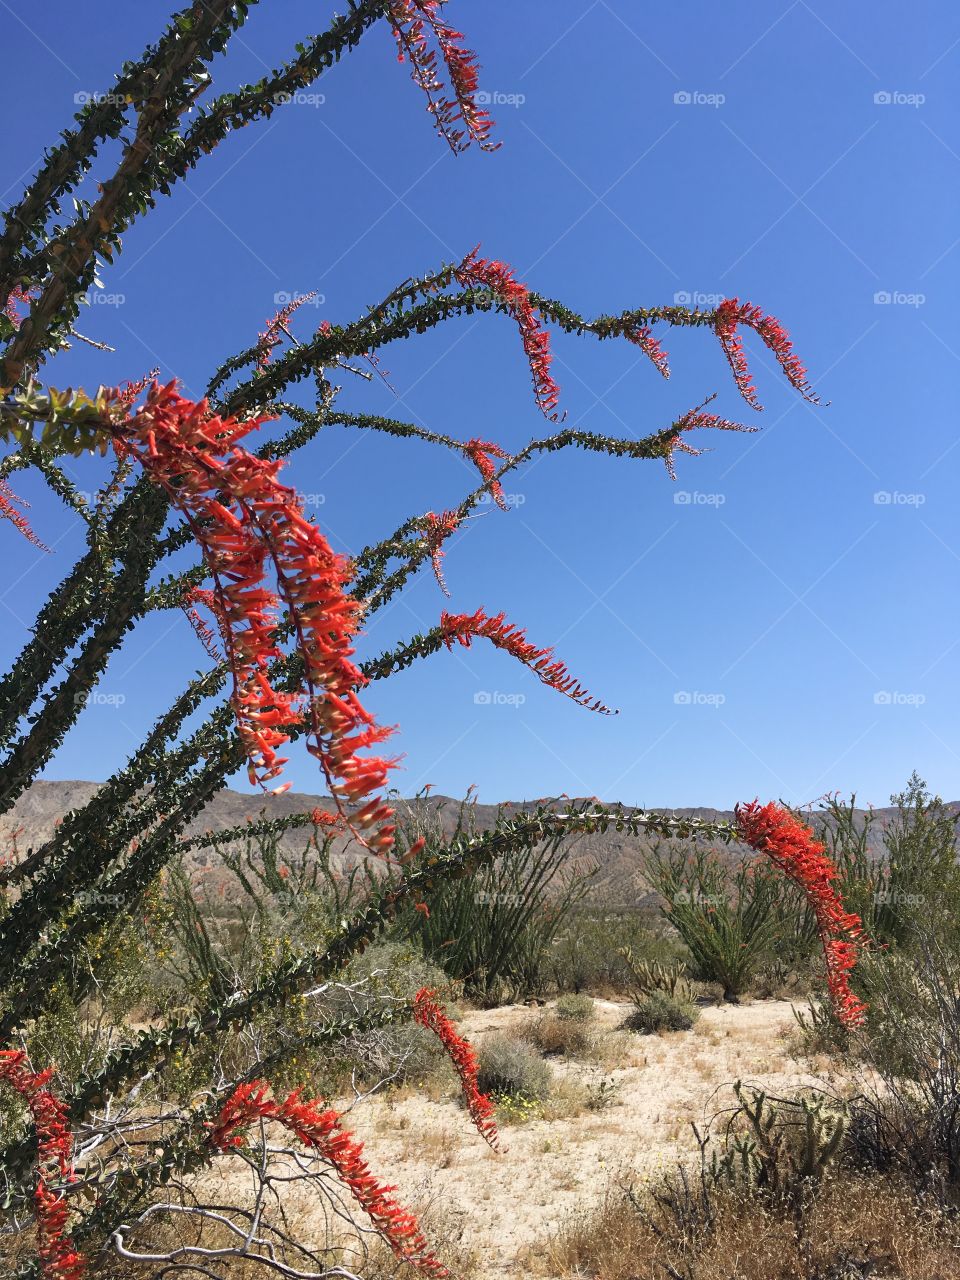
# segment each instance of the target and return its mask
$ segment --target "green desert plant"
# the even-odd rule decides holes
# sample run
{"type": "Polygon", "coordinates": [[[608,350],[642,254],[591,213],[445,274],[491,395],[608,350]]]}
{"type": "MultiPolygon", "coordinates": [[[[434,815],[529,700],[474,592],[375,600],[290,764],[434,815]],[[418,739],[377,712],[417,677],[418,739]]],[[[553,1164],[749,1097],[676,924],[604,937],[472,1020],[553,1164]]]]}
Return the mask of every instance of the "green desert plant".
{"type": "Polygon", "coordinates": [[[585,994],[577,993],[566,993],[558,997],[554,1007],[554,1013],[558,1019],[579,1022],[588,1022],[596,1017],[596,1007],[593,999],[585,994]]]}
{"type": "Polygon", "coordinates": [[[549,1066],[525,1040],[502,1034],[495,1034],[481,1041],[478,1051],[478,1086],[484,1092],[498,1099],[503,1098],[540,1102],[546,1099],[550,1092],[552,1074],[549,1066]]]}
{"type": "MultiPolygon", "coordinates": [[[[692,852],[668,845],[655,846],[647,861],[647,874],[663,899],[665,915],[691,953],[696,978],[722,985],[725,1000],[736,1000],[745,993],[785,928],[784,917],[794,922],[803,910],[798,896],[785,889],[782,879],[757,860],[735,863],[699,843],[692,852]]],[[[788,932],[797,932],[792,922],[788,932]]]]}
{"type": "MultiPolygon", "coordinates": [[[[575,906],[589,890],[589,875],[574,875],[566,870],[567,854],[560,840],[548,840],[541,845],[506,849],[503,855],[471,878],[442,884],[432,895],[428,914],[408,909],[400,926],[451,977],[462,982],[467,993],[484,1003],[497,1003],[542,991],[546,979],[545,959],[553,940],[575,906]]],[[[449,837],[443,831],[438,810],[425,811],[422,805],[407,823],[406,838],[411,842],[419,837],[426,841],[417,865],[427,865],[449,837]]],[[[474,830],[472,806],[465,800],[458,813],[455,837],[469,836],[474,830]]]]}
{"type": "Polygon", "coordinates": [[[637,998],[634,1008],[625,1021],[627,1029],[647,1034],[657,1034],[667,1031],[689,1031],[700,1018],[700,1009],[695,1003],[667,993],[661,990],[654,990],[637,998]]]}
{"type": "Polygon", "coordinates": [[[734,1086],[737,1105],[728,1117],[724,1139],[719,1150],[714,1146],[710,1151],[706,1171],[712,1183],[763,1190],[773,1197],[795,1200],[805,1196],[821,1182],[829,1168],[838,1161],[849,1127],[849,1113],[846,1106],[820,1093],[802,1094],[793,1098],[773,1097],[760,1089],[748,1087],[738,1080],[734,1086]]]}
{"type": "Polygon", "coordinates": [[[666,930],[660,912],[654,908],[612,908],[596,904],[588,898],[570,912],[554,939],[547,957],[547,966],[553,983],[559,992],[586,992],[616,996],[629,990],[631,977],[621,953],[623,947],[629,947],[635,956],[670,964],[678,961],[685,949],[672,933],[666,930]]]}

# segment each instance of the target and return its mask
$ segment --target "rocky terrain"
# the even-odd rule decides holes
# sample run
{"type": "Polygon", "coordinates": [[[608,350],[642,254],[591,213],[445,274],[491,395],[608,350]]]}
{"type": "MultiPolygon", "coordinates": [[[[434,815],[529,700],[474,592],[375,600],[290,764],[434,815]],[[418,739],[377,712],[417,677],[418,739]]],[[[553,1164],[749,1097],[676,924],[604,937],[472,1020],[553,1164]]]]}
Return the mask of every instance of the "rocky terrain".
{"type": "MultiPolygon", "coordinates": [[[[10,850],[14,836],[20,856],[50,839],[59,820],[71,810],[85,805],[96,792],[97,783],[82,781],[40,781],[34,784],[0,820],[0,849],[10,850]]],[[[611,830],[604,833],[581,836],[571,843],[571,855],[577,867],[598,867],[596,890],[609,904],[634,905],[647,893],[641,873],[647,841],[611,830]]],[[[187,832],[191,835],[234,828],[250,820],[332,808],[330,798],[290,791],[282,796],[246,794],[226,789],[213,798],[187,832]]],[[[428,810],[448,834],[455,828],[463,802],[442,795],[424,799],[398,802],[401,815],[428,810]]],[[[497,820],[497,806],[471,803],[467,817],[480,831],[492,827],[497,820]]],[[[188,861],[192,868],[216,877],[217,853],[209,849],[190,852],[188,861]]],[[[704,819],[732,819],[732,812],[708,808],[684,808],[659,812],[704,819]]],[[[578,802],[566,797],[504,803],[508,812],[518,813],[542,803],[557,806],[578,802]]],[[[300,828],[282,836],[281,845],[289,855],[301,852],[309,833],[300,828]]],[[[870,838],[878,848],[883,825],[893,817],[895,809],[878,809],[870,838]]],[[[334,862],[349,865],[357,856],[345,839],[334,847],[334,862]]],[[[960,801],[949,806],[960,814],[960,801]]]]}

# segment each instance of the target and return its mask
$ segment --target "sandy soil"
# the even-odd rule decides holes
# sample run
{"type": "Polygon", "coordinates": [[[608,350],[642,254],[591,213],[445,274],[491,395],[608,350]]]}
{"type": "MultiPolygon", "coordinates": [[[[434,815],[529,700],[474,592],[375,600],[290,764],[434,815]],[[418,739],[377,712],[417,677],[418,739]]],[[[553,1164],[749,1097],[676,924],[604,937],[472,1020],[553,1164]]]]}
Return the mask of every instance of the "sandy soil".
{"type": "MultiPolygon", "coordinates": [[[[605,1110],[508,1126],[503,1132],[508,1153],[496,1156],[477,1136],[452,1097],[435,1101],[420,1095],[370,1100],[354,1109],[351,1120],[375,1171],[404,1189],[425,1188],[443,1204],[454,1207],[464,1246],[483,1257],[482,1277],[521,1273],[517,1252],[599,1198],[616,1173],[649,1175],[660,1166],[672,1167],[683,1153],[696,1150],[690,1121],[701,1127],[732,1099],[732,1082],[741,1079],[779,1093],[815,1081],[788,1054],[786,1040],[795,1024],[790,1002],[769,1000],[742,1005],[706,1008],[693,1031],[655,1036],[616,1033],[629,1005],[598,1000],[597,1027],[607,1042],[608,1059],[602,1064],[551,1059],[558,1083],[565,1079],[587,1084],[598,1076],[612,1077],[619,1085],[618,1102],[605,1110]]],[[[458,1028],[476,1044],[497,1031],[509,1032],[539,1011],[514,1006],[467,1014],[458,1028]]]]}

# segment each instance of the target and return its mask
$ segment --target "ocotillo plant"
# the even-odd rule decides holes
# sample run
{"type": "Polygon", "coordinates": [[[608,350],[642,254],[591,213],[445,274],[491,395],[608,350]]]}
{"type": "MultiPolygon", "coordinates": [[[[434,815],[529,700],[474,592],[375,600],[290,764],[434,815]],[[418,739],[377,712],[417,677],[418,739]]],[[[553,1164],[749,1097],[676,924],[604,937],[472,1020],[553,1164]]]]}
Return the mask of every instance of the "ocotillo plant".
{"type": "MultiPolygon", "coordinates": [[[[130,1253],[130,1225],[154,1213],[152,1192],[197,1172],[255,1120],[283,1122],[345,1178],[357,1202],[402,1255],[439,1274],[414,1222],[378,1189],[334,1113],[294,1098],[275,1103],[260,1082],[294,1045],[258,1043],[256,1058],[231,1078],[212,1080],[202,1103],[168,1112],[161,1140],[133,1142],[143,1100],[164,1101],[164,1078],[178,1054],[236,1033],[335,975],[409,902],[427,910],[435,888],[511,850],[614,824],[628,831],[735,838],[735,828],[585,807],[526,815],[422,857],[416,844],[397,857],[392,812],[383,798],[392,760],[369,753],[389,737],[360,702],[363,688],[445,648],[483,638],[532,670],[543,683],[599,714],[610,711],[501,613],[440,614],[436,627],[355,663],[362,623],[391,602],[414,574],[430,562],[441,586],[444,542],[484,497],[503,502],[502,478],[538,453],[573,447],[630,459],[657,459],[671,472],[694,429],[747,430],[700,405],[640,439],[603,436],[564,422],[551,365],[549,329],[635,344],[666,377],[668,360],[653,327],[697,327],[716,337],[746,403],[759,408],[741,337],[749,329],[766,345],[801,396],[816,399],[783,328],[756,306],[731,297],[710,311],[659,305],[591,319],[520,281],[509,267],[474,250],[421,278],[405,278],[362,316],[324,320],[311,335],[292,342],[293,304],[282,309],[247,349],[222,360],[199,403],[132,370],[130,383],[84,391],[56,387],[56,354],[75,339],[81,298],[122,250],[123,235],[233,131],[272,115],[382,24],[387,24],[443,138],[455,150],[493,145],[492,123],[476,104],[477,61],[442,16],[441,0],[356,0],[324,31],[297,44],[288,61],[239,91],[215,93],[215,79],[257,0],[198,0],[175,15],[166,31],[78,113],[6,215],[0,245],[0,437],[12,447],[0,464],[0,512],[33,539],[9,480],[32,467],[82,522],[87,546],[39,611],[30,638],[0,681],[0,813],[6,813],[48,764],[135,623],[160,611],[183,610],[210,654],[210,668],[190,682],[91,801],[66,814],[50,839],[2,871],[8,906],[0,922],[0,1046],[28,1033],[65,966],[120,914],[137,914],[150,885],[175,855],[204,840],[183,835],[189,823],[244,762],[253,782],[268,788],[281,776],[287,744],[303,741],[336,805],[335,823],[390,870],[321,950],[279,963],[253,988],[215,994],[190,1016],[161,1019],[80,1078],[62,1082],[58,1114],[77,1137],[77,1182],[42,1180],[41,1259],[23,1273],[65,1274],[107,1247],[130,1253]],[[358,360],[374,362],[388,345],[472,312],[497,313],[516,324],[547,431],[520,447],[478,438],[463,440],[409,422],[341,409],[335,377],[358,360]],[[336,553],[278,476],[284,461],[305,443],[341,427],[419,440],[462,455],[477,467],[477,484],[442,513],[420,511],[349,559],[336,553]],[[64,460],[91,451],[105,457],[102,487],[92,501],[76,489],[64,460]],[[184,548],[196,552],[193,566],[175,570],[170,560],[184,548]]],[[[37,1139],[30,1125],[4,1142],[0,1158],[11,1222],[19,1223],[34,1194],[37,1139]]],[[[437,1030],[469,1085],[470,1054],[422,1003],[412,1012],[437,1030]]],[[[748,809],[740,821],[751,842],[779,853],[777,825],[748,809]]],[[[357,1031],[347,1020],[311,1026],[301,1042],[323,1048],[357,1031]]],[[[848,957],[823,918],[839,980],[848,957]]],[[[306,813],[271,828],[313,823],[306,813]]],[[[88,994],[79,968],[73,998],[88,994]]],[[[468,1088],[472,1113],[484,1109],[468,1088]]]]}

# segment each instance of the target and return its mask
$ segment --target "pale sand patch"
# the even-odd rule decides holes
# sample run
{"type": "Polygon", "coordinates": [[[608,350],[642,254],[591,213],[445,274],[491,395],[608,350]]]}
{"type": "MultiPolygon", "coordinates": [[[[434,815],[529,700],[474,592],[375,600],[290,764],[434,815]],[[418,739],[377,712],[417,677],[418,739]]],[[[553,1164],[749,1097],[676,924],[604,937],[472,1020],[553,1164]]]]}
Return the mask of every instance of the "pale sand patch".
{"type": "MultiPolygon", "coordinates": [[[[618,1169],[648,1176],[696,1149],[690,1121],[701,1127],[732,1100],[731,1086],[738,1078],[779,1094],[824,1081],[808,1075],[787,1053],[786,1038],[795,1024],[790,1002],[767,1000],[737,1006],[707,1007],[692,1032],[629,1037],[622,1060],[606,1067],[550,1059],[557,1077],[586,1082],[595,1071],[615,1079],[620,1088],[618,1104],[608,1109],[555,1120],[539,1119],[503,1130],[508,1153],[495,1156],[475,1134],[455,1099],[432,1101],[419,1095],[374,1099],[354,1109],[350,1122],[363,1140],[372,1169],[403,1190],[428,1181],[433,1194],[463,1217],[463,1243],[482,1257],[480,1277],[518,1274],[517,1251],[560,1225],[566,1216],[595,1202],[618,1169]],[[423,1148],[418,1147],[417,1134],[424,1134],[423,1148]]],[[[477,1045],[496,1032],[510,1033],[538,1012],[520,1005],[467,1013],[457,1028],[477,1045]]],[[[612,1034],[631,1006],[610,1001],[597,1001],[597,1028],[612,1034]]]]}
{"type": "MultiPolygon", "coordinates": [[[[732,1085],[738,1079],[784,1095],[804,1086],[829,1086],[829,1075],[813,1076],[788,1054],[789,1037],[795,1025],[791,1002],[774,1000],[705,1008],[694,1030],[649,1037],[617,1030],[632,1005],[597,999],[594,1026],[601,1044],[613,1051],[603,1062],[550,1060],[558,1086],[584,1084],[603,1075],[619,1084],[618,1103],[604,1110],[536,1120],[503,1128],[504,1154],[494,1154],[475,1133],[453,1090],[376,1094],[352,1107],[345,1126],[364,1141],[366,1157],[375,1176],[397,1186],[397,1198],[420,1211],[429,1204],[428,1225],[442,1221],[435,1242],[443,1253],[443,1238],[453,1224],[463,1250],[478,1260],[470,1280],[486,1280],[525,1272],[517,1257],[525,1247],[561,1226],[570,1215],[594,1207],[616,1176],[648,1178],[697,1152],[691,1121],[701,1129],[733,1100],[732,1085]]],[[[543,1010],[512,1006],[466,1013],[457,1028],[477,1046],[495,1032],[512,1033],[543,1010]]],[[[307,1183],[298,1185],[283,1199],[297,1238],[319,1242],[325,1238],[327,1224],[307,1183]]],[[[218,1200],[248,1186],[250,1178],[228,1159],[198,1178],[197,1186],[210,1192],[215,1184],[218,1200]]]]}

